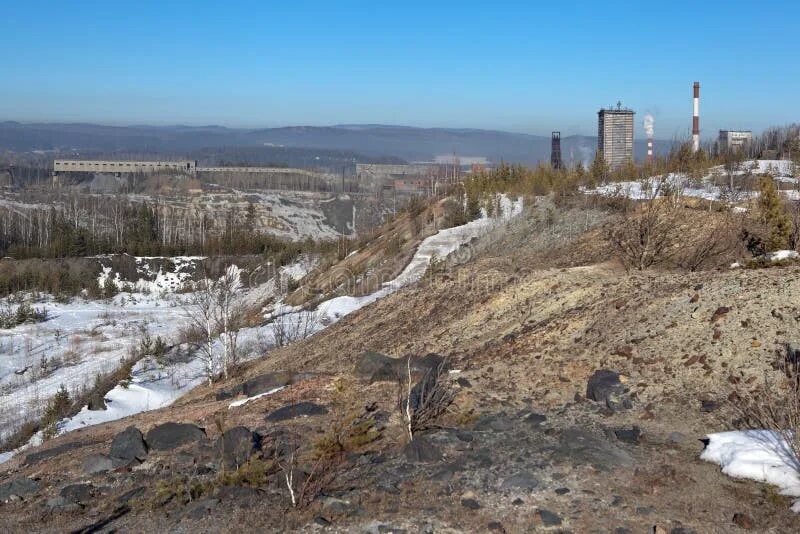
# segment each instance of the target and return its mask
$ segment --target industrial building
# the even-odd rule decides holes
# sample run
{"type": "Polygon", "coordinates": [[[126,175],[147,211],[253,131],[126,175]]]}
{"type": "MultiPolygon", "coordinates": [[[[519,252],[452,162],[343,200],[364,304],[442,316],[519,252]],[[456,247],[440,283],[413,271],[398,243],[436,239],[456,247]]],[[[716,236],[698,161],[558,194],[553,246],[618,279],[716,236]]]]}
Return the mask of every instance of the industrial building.
{"type": "Polygon", "coordinates": [[[189,174],[195,174],[196,170],[196,161],[121,161],[55,160],[53,169],[54,173],[67,172],[89,172],[96,173],[100,172],[117,173],[141,173],[150,174],[161,171],[170,170],[177,170],[185,172],[189,174]]]}
{"type": "Polygon", "coordinates": [[[720,150],[732,150],[730,149],[743,150],[752,143],[752,131],[734,130],[720,130],[718,141],[720,150]]]}
{"type": "Polygon", "coordinates": [[[598,149],[611,169],[617,168],[633,160],[634,117],[635,111],[623,107],[619,101],[617,107],[605,108],[598,111],[598,149]]]}

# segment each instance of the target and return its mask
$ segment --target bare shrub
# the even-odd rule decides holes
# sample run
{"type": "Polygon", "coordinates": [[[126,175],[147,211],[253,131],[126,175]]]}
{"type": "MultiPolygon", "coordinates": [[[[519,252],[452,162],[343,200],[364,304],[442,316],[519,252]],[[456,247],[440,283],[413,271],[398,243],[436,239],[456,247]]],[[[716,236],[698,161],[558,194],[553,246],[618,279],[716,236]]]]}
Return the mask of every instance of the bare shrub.
{"type": "Polygon", "coordinates": [[[800,474],[800,351],[789,343],[785,356],[775,366],[779,372],[776,377],[771,379],[769,374],[765,374],[763,383],[757,391],[749,391],[739,388],[731,396],[731,406],[738,419],[734,422],[734,426],[745,429],[761,429],[769,431],[780,440],[769,439],[769,436],[762,436],[763,445],[800,474]]]}
{"type": "Polygon", "coordinates": [[[455,397],[455,390],[451,382],[447,367],[447,363],[445,359],[435,367],[428,368],[417,383],[413,384],[413,370],[412,359],[409,355],[406,362],[405,372],[398,374],[398,406],[409,440],[413,440],[415,433],[432,428],[436,428],[441,417],[446,414],[455,397]]]}
{"type": "Polygon", "coordinates": [[[609,229],[607,235],[619,258],[627,270],[633,269],[642,270],[665,261],[672,257],[676,251],[676,246],[680,241],[675,205],[668,199],[653,198],[640,204],[639,208],[623,216],[621,221],[609,229]]]}
{"type": "Polygon", "coordinates": [[[735,249],[738,243],[736,226],[732,218],[726,217],[721,221],[709,227],[695,239],[681,247],[681,252],[676,259],[678,265],[693,272],[707,266],[735,249]]]}
{"type": "Polygon", "coordinates": [[[315,310],[304,310],[302,311],[278,316],[272,321],[271,325],[276,347],[282,347],[294,342],[305,339],[313,334],[318,328],[320,321],[319,313],[315,310]]]}

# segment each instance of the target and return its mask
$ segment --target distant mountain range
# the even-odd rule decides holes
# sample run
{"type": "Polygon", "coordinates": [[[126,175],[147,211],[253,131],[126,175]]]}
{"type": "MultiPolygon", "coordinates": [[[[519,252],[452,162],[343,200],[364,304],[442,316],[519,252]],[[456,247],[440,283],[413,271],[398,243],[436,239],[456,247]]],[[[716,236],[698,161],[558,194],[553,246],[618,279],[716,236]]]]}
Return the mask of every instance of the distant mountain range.
{"type": "MultiPolygon", "coordinates": [[[[229,128],[218,126],[149,126],[145,125],[111,126],[82,123],[23,123],[8,121],[0,123],[0,149],[21,152],[40,150],[103,152],[139,152],[155,154],[191,154],[221,147],[262,147],[271,153],[277,147],[345,151],[352,154],[354,159],[368,161],[399,158],[408,161],[429,161],[438,155],[483,156],[494,162],[502,161],[532,164],[550,159],[550,137],[482,129],[428,128],[369,124],[365,125],[298,126],[258,129],[229,128]]],[[[563,136],[562,153],[564,161],[589,161],[593,156],[597,142],[594,136],[563,136]]],[[[646,150],[644,139],[635,142],[635,155],[637,159],[643,158],[646,150]]],[[[670,141],[656,141],[656,152],[669,150],[670,141]]]]}

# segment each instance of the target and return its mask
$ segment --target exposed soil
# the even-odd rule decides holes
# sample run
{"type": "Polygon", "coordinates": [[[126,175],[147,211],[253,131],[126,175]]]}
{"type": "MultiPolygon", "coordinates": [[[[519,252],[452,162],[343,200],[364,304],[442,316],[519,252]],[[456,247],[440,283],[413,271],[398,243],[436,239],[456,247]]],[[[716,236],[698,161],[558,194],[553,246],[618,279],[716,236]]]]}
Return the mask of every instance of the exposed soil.
{"type": "MultiPolygon", "coordinates": [[[[550,240],[531,234],[539,223],[511,224],[501,239],[494,235],[473,244],[473,255],[338,322],[317,336],[269,354],[231,381],[196,389],[172,407],[67,434],[45,445],[42,450],[64,449],[51,457],[17,458],[3,466],[0,483],[27,477],[37,479],[40,489],[18,501],[1,504],[0,529],[17,532],[61,532],[109,520],[94,531],[257,532],[290,530],[344,532],[650,532],[655,525],[674,533],[737,532],[733,514],[745,514],[759,532],[796,532],[799,525],[786,500],[765,485],[728,478],[715,465],[698,460],[704,434],[726,429],[731,419],[726,403],[734,387],[755,389],[788,343],[800,339],[800,268],[793,266],[759,270],[655,271],[627,273],[612,261],[597,226],[614,220],[599,210],[578,230],[550,240]],[[355,434],[334,477],[306,507],[291,508],[281,471],[274,467],[263,483],[220,484],[190,498],[180,493],[188,484],[220,476],[213,442],[223,430],[242,425],[268,436],[285,436],[308,452],[335,428],[369,420],[370,433],[355,434]],[[354,371],[365,350],[398,357],[436,353],[448,358],[457,397],[441,428],[420,432],[409,446],[396,405],[396,382],[372,380],[354,371]],[[82,463],[90,454],[108,454],[110,439],[131,424],[146,432],[156,425],[170,421],[191,422],[205,428],[209,441],[170,451],[151,451],[144,463],[94,475],[85,474],[82,463]],[[587,399],[587,381],[599,368],[619,372],[630,407],[614,407],[587,399]],[[228,408],[238,383],[276,371],[289,371],[289,386],[237,408],[228,408]],[[276,409],[302,400],[326,407],[328,413],[270,423],[264,416],[276,409]],[[94,496],[72,508],[48,504],[66,485],[88,481],[93,485],[94,496]],[[119,499],[142,486],[134,498],[119,499]]],[[[313,472],[314,462],[301,454],[306,472],[313,472]]]]}

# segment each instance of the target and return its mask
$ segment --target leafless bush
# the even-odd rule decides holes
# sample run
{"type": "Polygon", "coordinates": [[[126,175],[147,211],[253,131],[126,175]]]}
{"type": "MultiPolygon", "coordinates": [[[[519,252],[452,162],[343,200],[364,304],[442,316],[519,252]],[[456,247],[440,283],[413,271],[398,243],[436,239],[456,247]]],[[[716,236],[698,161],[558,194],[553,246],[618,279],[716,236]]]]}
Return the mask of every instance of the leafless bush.
{"type": "Polygon", "coordinates": [[[678,265],[691,271],[697,271],[734,250],[738,244],[736,226],[730,218],[725,219],[711,226],[701,233],[699,237],[690,242],[684,243],[677,258],[678,265]]]}
{"type": "Polygon", "coordinates": [[[276,347],[282,347],[294,342],[305,339],[313,334],[318,328],[320,321],[319,313],[315,310],[303,310],[303,311],[281,315],[275,318],[271,324],[271,327],[274,337],[276,347]]]}
{"type": "Polygon", "coordinates": [[[770,436],[762,436],[764,447],[769,449],[800,474],[800,350],[788,344],[786,356],[775,366],[780,371],[774,379],[766,373],[760,389],[754,392],[741,389],[733,392],[731,406],[738,417],[734,425],[746,429],[761,429],[769,431],[780,439],[770,439],[770,436]]]}
{"type": "Polygon", "coordinates": [[[285,446],[277,445],[275,455],[275,463],[280,471],[283,483],[287,490],[292,508],[305,508],[319,496],[331,490],[337,485],[337,481],[343,476],[346,463],[342,452],[320,455],[316,458],[307,473],[299,467],[300,449],[296,443],[285,446]]]}
{"type": "Polygon", "coordinates": [[[676,251],[676,246],[680,241],[680,236],[678,230],[679,222],[675,212],[675,205],[667,199],[654,198],[640,204],[639,208],[623,216],[622,221],[609,229],[608,234],[609,239],[626,269],[632,269],[642,270],[669,259],[676,251]]]}
{"type": "Polygon", "coordinates": [[[426,370],[419,382],[413,383],[412,357],[408,356],[404,372],[398,375],[398,405],[409,440],[413,440],[415,433],[424,430],[436,427],[439,420],[447,412],[455,397],[455,390],[452,385],[447,368],[447,362],[445,359],[435,367],[431,367],[426,370]]]}

